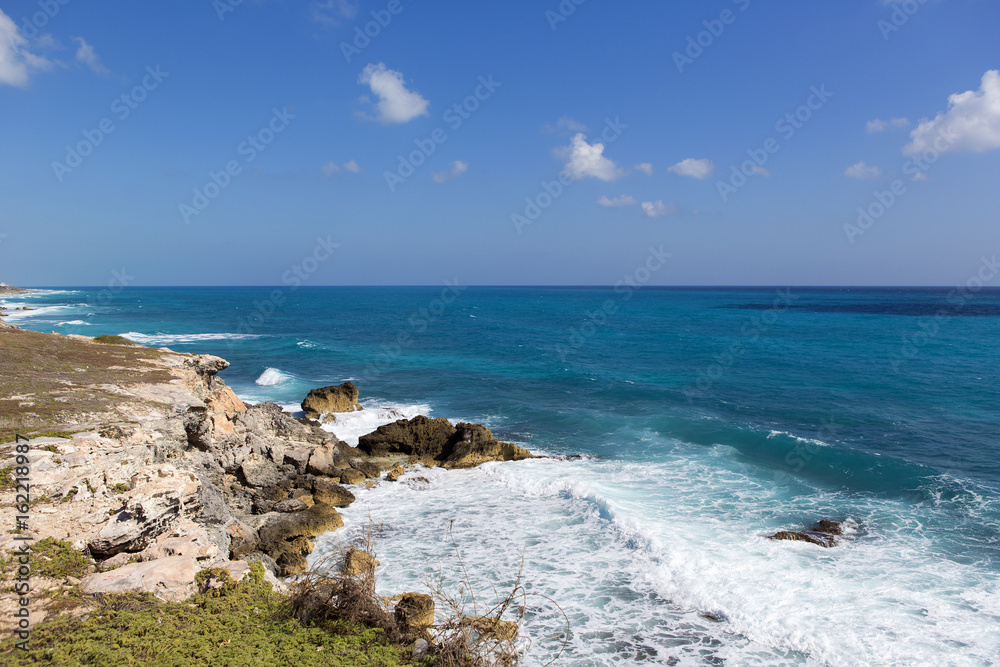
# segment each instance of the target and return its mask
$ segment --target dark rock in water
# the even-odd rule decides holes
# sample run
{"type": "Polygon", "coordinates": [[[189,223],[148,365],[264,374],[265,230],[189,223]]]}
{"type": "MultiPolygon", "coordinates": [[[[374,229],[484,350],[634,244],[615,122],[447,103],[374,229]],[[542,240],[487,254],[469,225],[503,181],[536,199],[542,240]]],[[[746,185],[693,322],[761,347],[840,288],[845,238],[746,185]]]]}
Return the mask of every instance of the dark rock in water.
{"type": "Polygon", "coordinates": [[[359,448],[370,456],[382,457],[394,454],[404,454],[430,465],[439,465],[446,468],[471,468],[488,461],[510,461],[531,458],[530,452],[515,445],[498,441],[487,427],[479,424],[460,423],[454,427],[444,418],[430,419],[425,416],[419,416],[409,420],[400,420],[384,426],[359,439],[359,448]]]}
{"type": "Polygon", "coordinates": [[[351,412],[363,409],[358,402],[359,392],[358,388],[350,381],[337,386],[332,386],[312,390],[302,402],[301,406],[305,412],[306,419],[319,419],[321,415],[340,412],[351,412]]]}
{"type": "Polygon", "coordinates": [[[843,521],[821,520],[813,525],[810,529],[799,531],[780,531],[768,537],[768,539],[781,540],[802,541],[828,548],[838,545],[837,537],[843,535],[843,521]]]}
{"type": "Polygon", "coordinates": [[[359,438],[358,448],[370,456],[382,457],[392,454],[404,454],[419,458],[434,458],[440,455],[455,432],[455,428],[444,418],[431,419],[425,416],[418,416],[408,420],[402,419],[380,427],[375,431],[359,438]]]}
{"type": "Polygon", "coordinates": [[[349,460],[350,467],[362,473],[368,479],[376,479],[380,477],[381,473],[381,469],[377,464],[358,458],[353,458],[349,460]]]}

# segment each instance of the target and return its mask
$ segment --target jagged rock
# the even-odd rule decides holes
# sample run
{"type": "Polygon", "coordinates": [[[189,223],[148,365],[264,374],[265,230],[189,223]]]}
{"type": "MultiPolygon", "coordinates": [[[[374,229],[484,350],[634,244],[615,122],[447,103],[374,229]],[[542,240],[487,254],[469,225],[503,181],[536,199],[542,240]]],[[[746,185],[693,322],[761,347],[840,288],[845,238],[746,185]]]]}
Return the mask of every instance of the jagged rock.
{"type": "Polygon", "coordinates": [[[265,488],[278,486],[281,482],[285,481],[287,477],[274,462],[269,459],[255,457],[246,460],[240,465],[239,476],[240,480],[244,485],[257,488],[265,488]]]}
{"type": "Polygon", "coordinates": [[[312,495],[315,502],[320,503],[324,503],[334,507],[347,507],[355,501],[355,496],[346,488],[327,479],[321,478],[315,478],[312,485],[312,495]]]}
{"type": "Polygon", "coordinates": [[[486,637],[493,641],[512,642],[516,641],[519,632],[519,628],[517,623],[510,621],[505,621],[498,618],[477,616],[462,618],[462,623],[470,627],[474,630],[482,637],[486,637]]]}
{"type": "Polygon", "coordinates": [[[192,473],[182,473],[172,466],[159,466],[136,475],[132,481],[133,490],[123,509],[114,516],[89,543],[90,552],[98,557],[109,557],[122,552],[140,552],[180,519],[182,510],[193,511],[200,509],[197,498],[200,483],[192,473]]]}
{"type": "Polygon", "coordinates": [[[362,473],[367,479],[375,479],[380,477],[381,473],[381,469],[377,464],[358,458],[349,459],[350,467],[362,473]]]}
{"type": "Polygon", "coordinates": [[[531,458],[530,452],[513,444],[498,441],[489,429],[480,424],[460,423],[456,426],[456,433],[448,444],[442,466],[449,469],[470,468],[489,461],[516,461],[531,458]]]}
{"type": "Polygon", "coordinates": [[[307,472],[308,467],[308,463],[312,453],[309,449],[299,448],[288,450],[284,454],[283,464],[292,465],[296,470],[300,474],[307,472]]]}
{"type": "Polygon", "coordinates": [[[778,540],[802,541],[828,548],[838,545],[838,536],[843,536],[843,522],[827,520],[820,520],[809,529],[801,531],[778,531],[767,539],[778,540]]]}
{"type": "Polygon", "coordinates": [[[290,513],[300,511],[307,509],[306,503],[298,499],[286,499],[275,504],[274,511],[284,513],[290,513]]]}
{"type": "Polygon", "coordinates": [[[188,520],[182,520],[176,525],[161,535],[149,546],[140,553],[140,558],[144,561],[162,559],[174,556],[190,556],[199,561],[215,560],[219,557],[220,549],[218,545],[213,542],[206,528],[188,520]]]}
{"type": "Polygon", "coordinates": [[[340,477],[340,482],[343,484],[352,485],[359,484],[365,481],[366,478],[364,473],[352,468],[343,470],[340,477]]]}
{"type": "Polygon", "coordinates": [[[530,458],[530,452],[515,445],[498,441],[487,427],[477,424],[461,423],[453,427],[445,418],[431,419],[424,416],[419,416],[409,420],[400,420],[384,426],[359,439],[359,448],[370,456],[383,457],[393,454],[406,454],[417,460],[433,465],[437,464],[447,468],[470,468],[488,461],[510,461],[530,458]]]}
{"type": "Polygon", "coordinates": [[[402,465],[397,463],[391,470],[389,470],[386,476],[386,480],[390,482],[398,481],[400,477],[405,471],[402,465]]]}
{"type": "Polygon", "coordinates": [[[418,416],[408,420],[402,419],[380,427],[375,431],[361,437],[358,446],[365,454],[375,457],[383,457],[393,454],[404,454],[419,458],[435,458],[441,454],[449,440],[455,433],[454,427],[444,418],[431,419],[425,416],[418,416]]]}
{"type": "Polygon", "coordinates": [[[307,419],[319,419],[322,414],[357,411],[363,409],[358,402],[359,392],[358,388],[350,381],[337,386],[332,386],[312,390],[302,402],[301,406],[307,419]]]}
{"type": "Polygon", "coordinates": [[[222,386],[207,397],[205,400],[206,405],[211,412],[241,412],[247,409],[245,405],[228,386],[222,386]]]}
{"type": "Polygon", "coordinates": [[[84,578],[81,584],[81,590],[84,594],[91,595],[103,593],[148,592],[168,602],[181,602],[197,592],[195,576],[200,568],[196,559],[189,556],[173,556],[152,561],[129,564],[110,571],[91,574],[84,578]]]}
{"type": "Polygon", "coordinates": [[[348,461],[336,443],[330,442],[314,449],[309,457],[307,471],[312,474],[332,477],[339,476],[341,470],[349,467],[348,461]]]}
{"type": "Polygon", "coordinates": [[[373,575],[376,567],[381,563],[370,553],[359,549],[352,548],[345,553],[342,564],[342,572],[348,576],[361,577],[373,575]]]}
{"type": "Polygon", "coordinates": [[[405,593],[399,598],[394,613],[396,622],[402,631],[407,634],[419,634],[435,623],[435,602],[430,595],[418,593],[405,593]]]}
{"type": "Polygon", "coordinates": [[[312,508],[296,513],[279,515],[275,518],[265,517],[258,532],[261,541],[260,549],[272,557],[280,568],[284,576],[301,573],[308,566],[303,556],[311,552],[312,546],[308,539],[343,526],[343,520],[334,508],[324,503],[316,503],[312,508]],[[305,542],[297,538],[306,538],[305,542]]]}
{"type": "Polygon", "coordinates": [[[296,488],[291,491],[291,497],[300,500],[305,504],[307,508],[312,506],[315,502],[315,499],[308,489],[296,488]]]}
{"type": "Polygon", "coordinates": [[[230,537],[230,557],[233,559],[239,559],[252,552],[256,549],[260,541],[256,530],[245,523],[235,519],[233,522],[226,526],[226,531],[230,537]]]}

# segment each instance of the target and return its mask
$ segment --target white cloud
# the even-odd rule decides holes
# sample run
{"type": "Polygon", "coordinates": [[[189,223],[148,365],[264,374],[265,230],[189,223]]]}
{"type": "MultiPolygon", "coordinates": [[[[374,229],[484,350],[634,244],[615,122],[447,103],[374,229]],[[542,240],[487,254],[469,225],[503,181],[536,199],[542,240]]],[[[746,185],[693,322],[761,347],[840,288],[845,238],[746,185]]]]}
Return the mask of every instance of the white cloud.
{"type": "Polygon", "coordinates": [[[954,94],[949,97],[948,111],[939,113],[933,120],[923,120],[911,133],[911,142],[903,148],[904,155],[913,156],[932,148],[940,153],[951,152],[982,152],[1000,148],[1000,70],[989,70],[983,76],[979,90],[954,94]]]}
{"type": "Polygon", "coordinates": [[[428,115],[429,102],[418,93],[407,89],[401,72],[387,69],[386,64],[380,63],[367,65],[359,77],[358,84],[367,85],[379,99],[375,107],[378,112],[374,119],[386,124],[405,123],[419,116],[428,115]]]}
{"type": "Polygon", "coordinates": [[[359,8],[357,3],[350,0],[312,0],[310,7],[310,15],[313,20],[329,26],[335,26],[340,24],[342,19],[350,19],[356,16],[359,8]]]}
{"type": "Polygon", "coordinates": [[[432,173],[432,177],[435,182],[442,184],[465,173],[469,170],[469,163],[458,160],[450,163],[451,169],[432,173]]]}
{"type": "Polygon", "coordinates": [[[711,160],[705,159],[698,159],[688,158],[670,167],[668,171],[677,175],[698,179],[706,179],[710,177],[714,171],[715,167],[711,160]]]}
{"type": "Polygon", "coordinates": [[[328,162],[321,167],[321,171],[325,177],[330,177],[343,170],[352,173],[359,173],[363,170],[354,159],[341,165],[333,161],[328,162]]]}
{"type": "Polygon", "coordinates": [[[646,216],[651,218],[660,217],[671,215],[676,212],[676,207],[673,203],[665,204],[661,199],[654,202],[644,202],[641,204],[643,212],[646,216]]]}
{"type": "Polygon", "coordinates": [[[30,76],[34,71],[46,71],[52,69],[53,63],[44,57],[37,56],[27,51],[27,41],[21,34],[13,20],[0,9],[0,84],[23,86],[27,84],[30,76]]]}
{"type": "Polygon", "coordinates": [[[612,199],[602,195],[598,200],[598,204],[604,207],[616,207],[633,206],[639,202],[631,196],[623,194],[612,199]]]}
{"type": "Polygon", "coordinates": [[[641,163],[636,165],[635,165],[634,169],[638,171],[642,172],[648,175],[653,175],[653,165],[650,163],[641,163]]]}
{"type": "Polygon", "coordinates": [[[584,132],[588,131],[587,126],[569,116],[563,116],[557,121],[555,125],[547,124],[543,127],[543,132],[552,133],[563,131],[574,132],[584,132]]]}
{"type": "Polygon", "coordinates": [[[96,73],[102,76],[107,76],[111,72],[101,63],[99,58],[91,45],[86,42],[83,37],[75,37],[74,39],[79,45],[76,54],[77,61],[87,66],[96,73]]]}
{"type": "Polygon", "coordinates": [[[556,152],[557,156],[566,160],[566,170],[572,180],[581,180],[588,177],[606,181],[613,181],[623,176],[624,172],[614,162],[603,155],[604,145],[600,143],[589,144],[584,134],[580,133],[574,136],[569,147],[560,148],[556,152]]]}
{"type": "Polygon", "coordinates": [[[761,166],[755,166],[752,170],[752,174],[763,177],[768,178],[772,175],[769,170],[761,166]]]}
{"type": "Polygon", "coordinates": [[[880,119],[876,119],[866,122],[866,129],[868,133],[878,133],[890,128],[899,129],[908,127],[911,124],[908,118],[894,117],[887,121],[880,119]]]}
{"type": "Polygon", "coordinates": [[[882,176],[883,172],[879,167],[867,165],[863,160],[845,169],[844,173],[847,177],[863,180],[869,180],[876,179],[882,176]]]}

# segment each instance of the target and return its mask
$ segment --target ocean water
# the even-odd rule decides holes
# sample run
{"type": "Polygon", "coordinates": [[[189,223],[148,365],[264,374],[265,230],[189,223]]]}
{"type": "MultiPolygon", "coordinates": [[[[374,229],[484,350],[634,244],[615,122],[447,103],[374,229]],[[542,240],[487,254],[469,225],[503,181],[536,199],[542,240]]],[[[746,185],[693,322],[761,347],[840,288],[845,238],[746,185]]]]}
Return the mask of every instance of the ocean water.
{"type": "Polygon", "coordinates": [[[329,428],[349,443],[391,419],[419,414],[486,423],[500,438],[555,457],[461,471],[424,470],[364,492],[343,512],[347,528],[319,539],[313,561],[335,551],[373,521],[384,592],[421,591],[433,576],[457,593],[463,564],[481,610],[522,576],[529,665],[662,665],[990,665],[1000,659],[1000,292],[904,289],[734,289],[442,288],[272,288],[71,289],[0,298],[8,306],[30,305],[38,310],[12,312],[8,320],[31,329],[91,335],[122,334],[142,344],[224,356],[233,363],[222,377],[246,401],[274,401],[293,410],[311,388],[351,380],[359,386],[365,411],[341,416],[329,428]],[[835,549],[765,539],[778,529],[803,529],[819,519],[849,520],[850,535],[835,549]]]}

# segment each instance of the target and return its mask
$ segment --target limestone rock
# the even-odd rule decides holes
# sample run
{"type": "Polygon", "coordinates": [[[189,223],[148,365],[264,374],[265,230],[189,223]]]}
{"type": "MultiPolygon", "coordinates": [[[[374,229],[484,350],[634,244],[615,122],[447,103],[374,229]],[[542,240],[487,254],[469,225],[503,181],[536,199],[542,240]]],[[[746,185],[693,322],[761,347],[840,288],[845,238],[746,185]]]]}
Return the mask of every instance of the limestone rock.
{"type": "Polygon", "coordinates": [[[302,402],[301,406],[305,412],[306,419],[319,419],[322,414],[357,411],[363,408],[358,404],[359,389],[350,381],[337,386],[332,386],[312,390],[302,402]]]}
{"type": "Polygon", "coordinates": [[[433,598],[429,595],[418,593],[404,593],[399,600],[394,612],[396,622],[405,634],[418,634],[435,623],[435,604],[433,598]]]}
{"type": "Polygon", "coordinates": [[[352,468],[343,470],[340,477],[340,482],[343,484],[352,485],[359,484],[365,481],[365,475],[361,472],[352,468]]]}
{"type": "Polygon", "coordinates": [[[371,553],[358,549],[351,548],[344,555],[342,566],[343,573],[349,576],[360,577],[369,576],[374,574],[375,569],[380,563],[371,553]]]}
{"type": "Polygon", "coordinates": [[[355,501],[355,496],[346,488],[327,479],[321,478],[315,478],[312,485],[312,495],[315,502],[322,503],[335,507],[347,507],[355,501]]]}
{"type": "Polygon", "coordinates": [[[122,552],[140,552],[180,519],[182,510],[192,511],[199,507],[197,497],[199,482],[192,473],[182,473],[172,466],[162,466],[145,470],[133,477],[131,494],[124,506],[100,531],[98,535],[89,542],[91,553],[99,557],[109,557],[122,552]]]}
{"type": "Polygon", "coordinates": [[[237,520],[226,526],[226,530],[230,537],[230,557],[234,559],[239,559],[255,550],[259,543],[259,538],[256,530],[245,523],[237,520]]]}
{"type": "Polygon", "coordinates": [[[286,499],[275,504],[274,511],[284,513],[290,513],[300,511],[307,509],[306,503],[299,499],[286,499]]]}
{"type": "Polygon", "coordinates": [[[449,440],[455,433],[454,427],[444,418],[431,419],[425,416],[418,416],[408,420],[402,419],[380,427],[375,431],[359,438],[358,448],[369,456],[384,457],[393,454],[404,454],[420,458],[435,458],[441,454],[449,440]]]}
{"type": "Polygon", "coordinates": [[[381,468],[375,463],[358,458],[349,459],[350,467],[362,473],[367,479],[375,479],[381,477],[381,468]]]}
{"type": "Polygon", "coordinates": [[[527,459],[532,456],[529,451],[512,444],[498,441],[487,427],[479,424],[459,423],[456,427],[456,432],[450,442],[442,466],[451,469],[475,467],[488,461],[515,461],[527,459]]]}
{"type": "Polygon", "coordinates": [[[386,480],[390,482],[396,482],[405,471],[402,465],[397,463],[393,468],[389,470],[386,476],[386,480]]]}
{"type": "Polygon", "coordinates": [[[288,576],[300,573],[306,569],[307,564],[303,556],[312,551],[312,544],[308,539],[343,526],[343,520],[334,508],[323,503],[317,503],[311,508],[295,513],[278,515],[277,518],[265,517],[258,532],[261,541],[260,548],[274,559],[284,576],[288,576]]]}
{"type": "Polygon", "coordinates": [[[332,477],[339,476],[341,470],[350,467],[347,460],[336,443],[330,442],[315,448],[309,456],[307,471],[312,474],[332,477]]]}
{"type": "Polygon", "coordinates": [[[81,591],[85,594],[92,595],[102,593],[146,592],[151,593],[168,602],[181,602],[197,592],[195,576],[199,569],[197,560],[190,556],[173,556],[153,561],[129,564],[114,570],[92,574],[84,578],[81,584],[81,591]]]}

